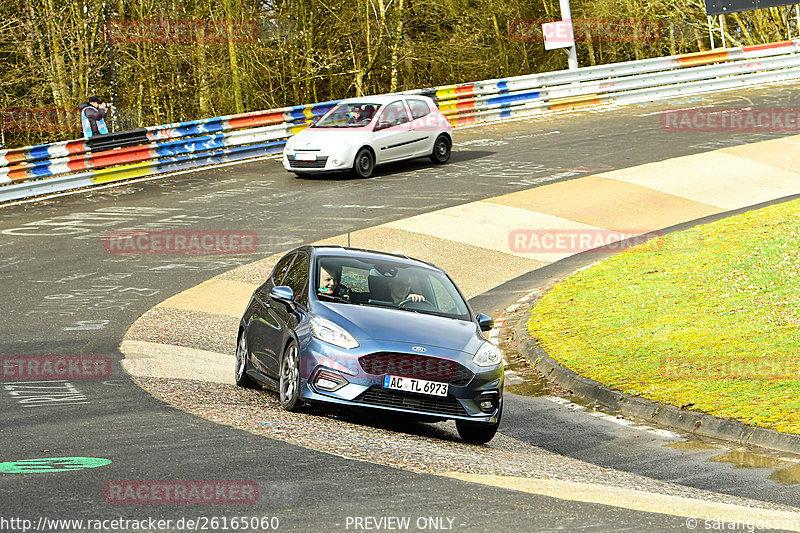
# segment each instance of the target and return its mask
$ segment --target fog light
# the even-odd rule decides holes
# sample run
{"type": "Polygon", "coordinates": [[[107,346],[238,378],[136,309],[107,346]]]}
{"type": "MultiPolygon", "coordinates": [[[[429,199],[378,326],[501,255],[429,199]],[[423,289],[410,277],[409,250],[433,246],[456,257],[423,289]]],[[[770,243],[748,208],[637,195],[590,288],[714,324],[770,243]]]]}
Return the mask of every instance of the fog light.
{"type": "Polygon", "coordinates": [[[344,377],[336,373],[325,370],[318,371],[318,373],[314,381],[315,387],[322,390],[330,392],[336,391],[346,385],[348,382],[344,377]]]}
{"type": "Polygon", "coordinates": [[[482,412],[486,413],[490,413],[494,411],[497,407],[497,403],[498,399],[496,394],[484,394],[475,399],[476,403],[482,412]]]}

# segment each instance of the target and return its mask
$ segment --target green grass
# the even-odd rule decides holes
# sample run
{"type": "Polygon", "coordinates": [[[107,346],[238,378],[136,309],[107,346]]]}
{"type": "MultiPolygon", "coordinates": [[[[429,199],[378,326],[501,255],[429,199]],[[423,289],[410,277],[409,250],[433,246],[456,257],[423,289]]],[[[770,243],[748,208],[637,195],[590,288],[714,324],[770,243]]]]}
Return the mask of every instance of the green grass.
{"type": "Polygon", "coordinates": [[[627,250],[573,276],[553,288],[532,311],[528,326],[533,336],[550,355],[578,373],[619,390],[662,402],[789,433],[800,433],[800,201],[792,201],[662,237],[627,250]]]}

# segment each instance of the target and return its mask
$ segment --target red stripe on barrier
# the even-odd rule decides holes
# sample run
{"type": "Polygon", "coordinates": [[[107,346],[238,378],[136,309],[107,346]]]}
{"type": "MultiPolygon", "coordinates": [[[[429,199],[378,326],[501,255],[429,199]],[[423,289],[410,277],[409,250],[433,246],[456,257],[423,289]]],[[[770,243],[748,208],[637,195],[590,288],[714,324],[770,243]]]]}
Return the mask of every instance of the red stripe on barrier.
{"type": "Polygon", "coordinates": [[[790,40],[788,41],[784,41],[764,44],[743,46],[742,48],[743,52],[748,52],[768,49],[794,46],[794,42],[790,40]]]}
{"type": "Polygon", "coordinates": [[[92,155],[89,159],[90,166],[95,169],[124,164],[128,164],[138,162],[155,158],[156,156],[149,145],[142,145],[112,150],[92,155]]]}
{"type": "Polygon", "coordinates": [[[86,148],[85,144],[82,140],[80,141],[71,141],[66,144],[66,150],[68,154],[75,154],[86,153],[86,148]]]}
{"type": "Polygon", "coordinates": [[[468,84],[470,85],[460,86],[456,87],[454,92],[456,96],[460,97],[469,96],[474,96],[474,84],[468,84]]]}
{"type": "Polygon", "coordinates": [[[12,181],[23,181],[29,179],[29,176],[24,168],[20,168],[18,169],[11,169],[7,175],[8,178],[12,181]]]}
{"type": "Polygon", "coordinates": [[[284,115],[283,110],[279,112],[273,112],[264,114],[260,113],[257,115],[232,118],[227,121],[230,129],[238,129],[246,127],[253,127],[270,125],[284,122],[284,115]]]}
{"type": "Polygon", "coordinates": [[[455,125],[464,125],[475,124],[477,120],[475,115],[468,115],[470,116],[448,117],[452,125],[454,118],[455,120],[455,125]]]}
{"type": "Polygon", "coordinates": [[[24,162],[26,158],[25,157],[24,150],[17,150],[13,151],[9,151],[4,157],[9,164],[9,166],[15,163],[24,162]]]}
{"type": "Polygon", "coordinates": [[[729,59],[727,50],[722,50],[718,51],[712,51],[700,52],[682,55],[677,58],[677,62],[682,66],[695,66],[712,63],[726,61],[729,59]]]}
{"type": "Polygon", "coordinates": [[[87,170],[91,168],[88,162],[86,157],[79,158],[81,159],[72,160],[67,163],[67,168],[72,171],[87,170]]]}
{"type": "Polygon", "coordinates": [[[456,102],[456,109],[460,112],[467,111],[471,111],[475,110],[475,102],[474,98],[469,100],[456,102]]]}

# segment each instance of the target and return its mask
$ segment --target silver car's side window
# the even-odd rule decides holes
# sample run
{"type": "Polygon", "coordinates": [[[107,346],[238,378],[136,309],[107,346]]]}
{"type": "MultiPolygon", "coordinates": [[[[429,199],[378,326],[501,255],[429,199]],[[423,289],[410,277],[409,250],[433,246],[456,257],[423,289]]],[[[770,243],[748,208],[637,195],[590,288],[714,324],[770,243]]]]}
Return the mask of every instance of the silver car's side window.
{"type": "Polygon", "coordinates": [[[431,112],[427,102],[417,99],[408,99],[407,102],[412,114],[412,121],[423,117],[427,115],[431,112]]]}
{"type": "Polygon", "coordinates": [[[402,101],[396,101],[386,106],[379,120],[379,124],[385,124],[389,126],[394,126],[403,124],[409,122],[409,118],[405,107],[402,101]]]}

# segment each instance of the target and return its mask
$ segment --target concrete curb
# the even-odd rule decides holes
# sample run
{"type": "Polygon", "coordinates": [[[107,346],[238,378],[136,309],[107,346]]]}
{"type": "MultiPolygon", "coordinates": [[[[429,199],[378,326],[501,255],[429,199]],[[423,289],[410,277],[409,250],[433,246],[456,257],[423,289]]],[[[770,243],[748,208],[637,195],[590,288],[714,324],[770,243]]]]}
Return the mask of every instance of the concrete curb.
{"type": "Polygon", "coordinates": [[[675,406],[662,404],[613,389],[601,383],[580,375],[553,358],[531,338],[524,321],[522,325],[517,331],[520,351],[530,360],[533,367],[540,372],[550,381],[584,399],[596,402],[617,412],[626,417],[632,417],[702,436],[735,442],[741,445],[757,446],[785,452],[800,454],[800,435],[782,433],[775,430],[750,426],[738,421],[718,418],[706,413],[685,410],[675,406]]]}

